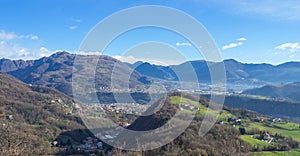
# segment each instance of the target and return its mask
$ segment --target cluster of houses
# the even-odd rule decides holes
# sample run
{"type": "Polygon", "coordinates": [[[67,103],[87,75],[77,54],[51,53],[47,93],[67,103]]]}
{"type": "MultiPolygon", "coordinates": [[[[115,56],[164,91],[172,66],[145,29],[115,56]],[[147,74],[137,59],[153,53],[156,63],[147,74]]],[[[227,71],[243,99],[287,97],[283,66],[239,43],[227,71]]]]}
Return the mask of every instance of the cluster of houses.
{"type": "Polygon", "coordinates": [[[193,111],[198,111],[199,109],[199,108],[193,105],[186,103],[185,104],[181,104],[180,110],[181,109],[182,110],[183,109],[193,111]]]}
{"type": "Polygon", "coordinates": [[[287,120],[284,120],[280,118],[273,118],[272,121],[274,123],[283,122],[287,122],[287,120]]]}
{"type": "Polygon", "coordinates": [[[56,98],[58,99],[53,99],[49,101],[48,100],[48,104],[53,104],[57,103],[60,104],[61,108],[65,111],[67,115],[71,115],[78,112],[79,107],[74,103],[76,102],[73,102],[70,104],[65,103],[61,98],[56,98]]]}
{"type": "Polygon", "coordinates": [[[76,147],[78,148],[75,149],[80,150],[94,150],[98,149],[102,150],[103,148],[103,143],[96,138],[88,137],[84,140],[83,139],[83,144],[82,144],[76,147]]]}
{"type": "MultiPolygon", "coordinates": [[[[238,119],[234,118],[228,118],[227,120],[228,124],[232,125],[234,127],[238,125],[241,125],[242,123],[242,121],[239,117],[238,119]]],[[[224,124],[224,121],[222,120],[217,122],[219,123],[217,124],[224,124]]]]}
{"type": "Polygon", "coordinates": [[[268,143],[272,143],[270,142],[274,141],[275,138],[268,133],[269,132],[264,132],[261,137],[262,139],[260,140],[267,142],[268,143]]]}
{"type": "Polygon", "coordinates": [[[94,137],[88,137],[81,142],[83,143],[79,145],[74,147],[73,145],[59,145],[61,144],[57,141],[53,141],[52,143],[52,147],[59,147],[64,148],[65,151],[71,151],[69,150],[80,152],[93,152],[100,151],[104,150],[104,146],[102,142],[98,139],[94,137]]]}
{"type": "Polygon", "coordinates": [[[165,93],[165,91],[156,87],[148,88],[146,86],[142,85],[139,85],[135,86],[135,88],[113,88],[106,86],[108,87],[99,87],[98,90],[99,92],[108,93],[165,93]]]}
{"type": "MultiPolygon", "coordinates": [[[[276,141],[276,136],[274,136],[267,132],[264,132],[260,134],[256,139],[258,139],[267,143],[271,143],[275,141],[276,141]]],[[[227,123],[233,126],[234,127],[240,125],[242,125],[242,120],[239,118],[235,119],[237,118],[228,118],[227,121],[227,123]]],[[[284,122],[288,122],[289,121],[281,118],[272,118],[268,120],[269,122],[274,123],[284,122]]],[[[254,120],[253,118],[253,121],[260,122],[264,120],[264,119],[255,118],[254,120]]],[[[218,121],[218,124],[224,124],[225,122],[226,121],[218,121]]],[[[253,137],[252,135],[251,137],[253,137]]]]}
{"type": "MultiPolygon", "coordinates": [[[[277,139],[269,133],[268,132],[264,132],[259,136],[255,138],[258,139],[267,143],[271,143],[275,141],[277,139]]],[[[253,138],[255,136],[252,135],[251,137],[253,138]]]]}
{"type": "Polygon", "coordinates": [[[115,103],[113,104],[99,105],[103,111],[104,110],[111,112],[117,113],[132,114],[139,115],[145,111],[146,111],[149,106],[150,105],[143,105],[132,103],[115,103]]]}

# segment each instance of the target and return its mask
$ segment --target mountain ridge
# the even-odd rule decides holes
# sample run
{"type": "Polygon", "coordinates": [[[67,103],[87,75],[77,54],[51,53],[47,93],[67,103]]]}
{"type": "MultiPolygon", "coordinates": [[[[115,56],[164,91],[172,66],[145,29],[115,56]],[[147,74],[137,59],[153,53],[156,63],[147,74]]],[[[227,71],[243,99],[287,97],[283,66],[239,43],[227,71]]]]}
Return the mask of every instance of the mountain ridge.
{"type": "Polygon", "coordinates": [[[2,73],[0,73],[0,131],[0,136],[1,144],[0,151],[1,155],[46,155],[55,153],[55,150],[51,149],[51,141],[54,141],[61,133],[76,130],[78,130],[79,136],[69,133],[63,136],[68,138],[71,140],[80,142],[83,137],[89,134],[80,118],[76,113],[76,108],[73,99],[53,89],[39,86],[34,86],[28,85],[13,77],[2,73]]]}
{"type": "MultiPolygon", "coordinates": [[[[122,76],[131,71],[130,67],[119,61],[111,57],[103,55],[99,56],[91,55],[79,55],[71,54],[67,52],[58,52],[48,57],[44,57],[36,60],[31,60],[27,61],[19,60],[16,61],[12,60],[3,59],[0,62],[0,71],[4,72],[15,77],[24,82],[28,84],[38,85],[43,86],[54,88],[62,92],[71,97],[72,97],[72,78],[73,72],[79,72],[83,80],[88,81],[86,76],[84,76],[85,74],[90,75],[89,73],[94,66],[97,65],[96,72],[99,74],[96,74],[96,87],[109,87],[110,82],[113,68],[116,66],[119,68],[116,76],[118,84],[115,85],[118,87],[122,86],[122,76]],[[74,66],[75,57],[77,59],[84,60],[84,62],[79,64],[81,66],[74,66]]],[[[150,83],[146,78],[135,71],[133,71],[130,78],[130,87],[135,87],[136,85],[140,85],[150,83]]]]}
{"type": "Polygon", "coordinates": [[[256,95],[261,96],[265,96],[273,98],[281,98],[294,101],[296,102],[300,102],[300,82],[295,82],[293,83],[277,85],[266,85],[264,86],[259,88],[249,89],[242,92],[244,94],[256,95]]]}
{"type": "MultiPolygon", "coordinates": [[[[226,72],[227,82],[230,83],[257,83],[261,85],[265,84],[278,83],[288,83],[300,80],[300,68],[296,68],[300,66],[300,62],[287,62],[282,64],[276,65],[265,63],[256,64],[252,63],[242,63],[237,61],[233,59],[224,60],[224,64],[226,72]]],[[[208,66],[212,66],[216,63],[211,62],[207,62],[203,60],[195,60],[191,61],[188,61],[178,65],[164,66],[146,63],[138,62],[138,67],[134,64],[130,66],[136,69],[140,73],[150,77],[160,78],[166,80],[177,81],[176,76],[173,71],[173,73],[167,72],[170,70],[174,70],[180,72],[184,72],[188,75],[192,74],[196,74],[198,78],[199,82],[206,82],[210,83],[210,72],[208,66]],[[188,73],[193,71],[188,69],[192,66],[196,73],[188,73]],[[151,70],[147,70],[144,68],[138,68],[146,65],[151,70]],[[155,73],[159,73],[158,75],[155,73]],[[187,65],[190,64],[190,66],[187,65]]]]}
{"type": "MultiPolygon", "coordinates": [[[[125,83],[122,78],[132,71],[130,79],[130,88],[145,88],[151,81],[151,79],[167,81],[180,81],[208,83],[208,85],[211,81],[209,67],[215,65],[216,63],[199,60],[188,61],[178,65],[165,66],[152,64],[140,61],[132,64],[122,62],[109,56],[102,55],[98,56],[94,55],[76,55],[63,51],[65,52],[58,52],[48,57],[44,57],[36,60],[18,60],[0,59],[0,71],[4,72],[13,76],[28,84],[39,85],[54,88],[64,93],[69,96],[73,96],[72,89],[72,76],[74,61],[76,56],[85,60],[85,63],[78,69],[75,68],[75,72],[82,72],[81,78],[88,81],[84,75],[92,71],[88,68],[93,68],[93,63],[97,65],[96,84],[97,88],[104,88],[109,90],[111,81],[112,72],[116,65],[119,69],[117,73],[118,83],[115,87],[123,88],[125,83]],[[183,76],[185,80],[179,80],[179,75],[183,76]],[[196,81],[193,75],[197,76],[196,81]]],[[[262,86],[268,84],[284,84],[294,82],[300,80],[300,62],[287,62],[279,65],[275,65],[264,63],[259,64],[249,63],[242,63],[232,59],[228,59],[223,62],[225,66],[226,75],[228,84],[239,84],[251,86],[262,86]]]]}

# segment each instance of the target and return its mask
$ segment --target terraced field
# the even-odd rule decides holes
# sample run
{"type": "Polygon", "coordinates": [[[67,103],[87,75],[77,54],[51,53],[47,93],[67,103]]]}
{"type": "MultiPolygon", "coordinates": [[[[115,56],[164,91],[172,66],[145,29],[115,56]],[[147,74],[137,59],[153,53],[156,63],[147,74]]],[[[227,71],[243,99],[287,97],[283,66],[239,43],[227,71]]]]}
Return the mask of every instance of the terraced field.
{"type": "Polygon", "coordinates": [[[295,126],[293,125],[296,123],[287,122],[289,123],[278,123],[276,124],[272,127],[264,123],[256,122],[251,122],[248,128],[251,129],[258,129],[262,131],[267,131],[273,134],[278,133],[276,134],[281,134],[283,136],[287,137],[291,137],[296,141],[300,142],[300,129],[294,129],[295,126]],[[274,126],[276,125],[280,125],[280,127],[274,126]]]}

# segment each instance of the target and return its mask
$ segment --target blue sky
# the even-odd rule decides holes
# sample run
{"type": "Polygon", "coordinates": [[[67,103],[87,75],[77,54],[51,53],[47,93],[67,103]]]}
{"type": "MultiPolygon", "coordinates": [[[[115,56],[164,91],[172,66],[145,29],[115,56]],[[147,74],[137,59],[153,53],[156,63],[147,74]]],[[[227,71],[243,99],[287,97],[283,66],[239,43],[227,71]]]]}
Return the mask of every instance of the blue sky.
{"type": "MultiPolygon", "coordinates": [[[[58,50],[63,50],[73,52],[77,52],[82,41],[89,31],[98,23],[106,17],[118,11],[131,7],[143,5],[161,5],[175,8],[179,10],[183,11],[197,19],[208,31],[214,39],[220,50],[221,56],[225,59],[232,58],[242,62],[253,63],[268,63],[277,64],[289,61],[300,61],[300,2],[296,1],[286,1],[274,0],[254,1],[214,0],[210,1],[198,0],[151,0],[128,0],[124,1],[112,0],[42,0],[44,1],[36,0],[20,1],[12,0],[0,0],[0,58],[4,57],[12,59],[32,59],[47,56],[58,50]]],[[[118,58],[135,60],[135,58],[126,58],[121,56],[127,50],[145,41],[160,41],[172,46],[181,51],[187,59],[201,59],[201,56],[197,56],[192,52],[196,50],[187,40],[173,33],[163,30],[145,28],[138,30],[129,32],[116,39],[107,49],[107,54],[118,58]]]]}

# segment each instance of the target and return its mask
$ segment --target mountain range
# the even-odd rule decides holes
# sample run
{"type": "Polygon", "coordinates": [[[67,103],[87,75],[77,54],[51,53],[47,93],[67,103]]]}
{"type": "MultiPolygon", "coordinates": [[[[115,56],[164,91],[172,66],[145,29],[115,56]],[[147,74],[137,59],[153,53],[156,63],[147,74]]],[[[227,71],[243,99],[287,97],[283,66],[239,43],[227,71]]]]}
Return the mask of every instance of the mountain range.
{"type": "MultiPolygon", "coordinates": [[[[209,67],[213,66],[215,63],[203,61],[204,60],[190,61],[177,65],[164,66],[151,64],[146,62],[137,62],[132,64],[121,62],[109,56],[101,55],[102,56],[90,55],[77,55],[66,52],[58,52],[48,57],[44,57],[36,60],[18,60],[0,59],[0,71],[11,75],[28,84],[38,85],[55,88],[69,96],[72,96],[72,72],[80,73],[79,76],[82,81],[91,81],[85,76],[93,71],[90,69],[94,68],[94,64],[97,64],[96,77],[96,88],[100,90],[109,88],[110,86],[112,73],[116,66],[119,68],[115,78],[117,78],[115,86],[120,88],[124,87],[124,82],[123,78],[128,74],[130,74],[130,88],[135,88],[138,86],[145,86],[141,88],[144,88],[154,80],[180,81],[178,75],[183,75],[186,81],[194,81],[188,77],[194,74],[198,77],[199,82],[210,83],[210,78],[209,67]],[[85,61],[79,66],[73,67],[75,56],[85,61]]],[[[270,84],[288,83],[295,82],[300,80],[300,62],[289,62],[275,66],[270,64],[249,64],[241,63],[232,59],[224,60],[226,75],[228,84],[245,84],[249,86],[270,84]]],[[[86,88],[85,89],[81,88],[82,92],[88,92],[86,88]]]]}
{"type": "MultiPolygon", "coordinates": [[[[121,78],[126,74],[132,70],[121,62],[108,56],[100,55],[102,56],[88,55],[76,55],[65,52],[58,52],[48,57],[44,57],[36,60],[30,60],[26,61],[22,60],[16,60],[0,59],[0,71],[11,75],[28,84],[43,86],[54,88],[62,92],[71,97],[72,97],[72,73],[75,72],[80,73],[80,79],[83,81],[89,81],[89,77],[85,76],[90,74],[95,65],[97,65],[96,72],[96,77],[95,81],[96,85],[96,88],[104,88],[110,86],[111,80],[112,71],[115,66],[119,66],[118,72],[115,72],[117,81],[116,79],[117,84],[114,84],[118,87],[123,85],[121,78]],[[75,55],[77,60],[83,60],[86,62],[81,62],[77,66],[73,66],[75,59],[75,55]]],[[[142,76],[137,72],[133,71],[130,78],[130,87],[134,87],[137,85],[141,85],[149,83],[146,77],[142,76]]],[[[85,91],[84,88],[80,88],[81,90],[85,91]]]]}
{"type": "Polygon", "coordinates": [[[277,85],[266,85],[262,87],[259,88],[249,89],[242,92],[244,94],[257,95],[269,97],[274,98],[279,98],[300,102],[300,84],[299,82],[295,82],[293,83],[277,85]]]}
{"type": "MultiPolygon", "coordinates": [[[[283,64],[277,65],[273,65],[264,63],[262,64],[252,64],[242,63],[232,59],[227,59],[229,60],[224,60],[224,64],[226,72],[227,82],[231,83],[235,83],[239,82],[252,84],[250,83],[285,83],[299,81],[300,79],[300,62],[288,62],[283,64]]],[[[194,72],[188,68],[187,64],[191,64],[197,76],[198,76],[199,82],[209,82],[210,80],[209,66],[212,66],[214,63],[201,60],[194,61],[189,61],[179,65],[163,66],[140,62],[130,65],[132,67],[136,69],[140,73],[146,76],[164,79],[165,80],[172,80],[176,81],[178,79],[173,71],[176,71],[186,73],[186,75],[190,75],[190,72],[194,72]]]]}

